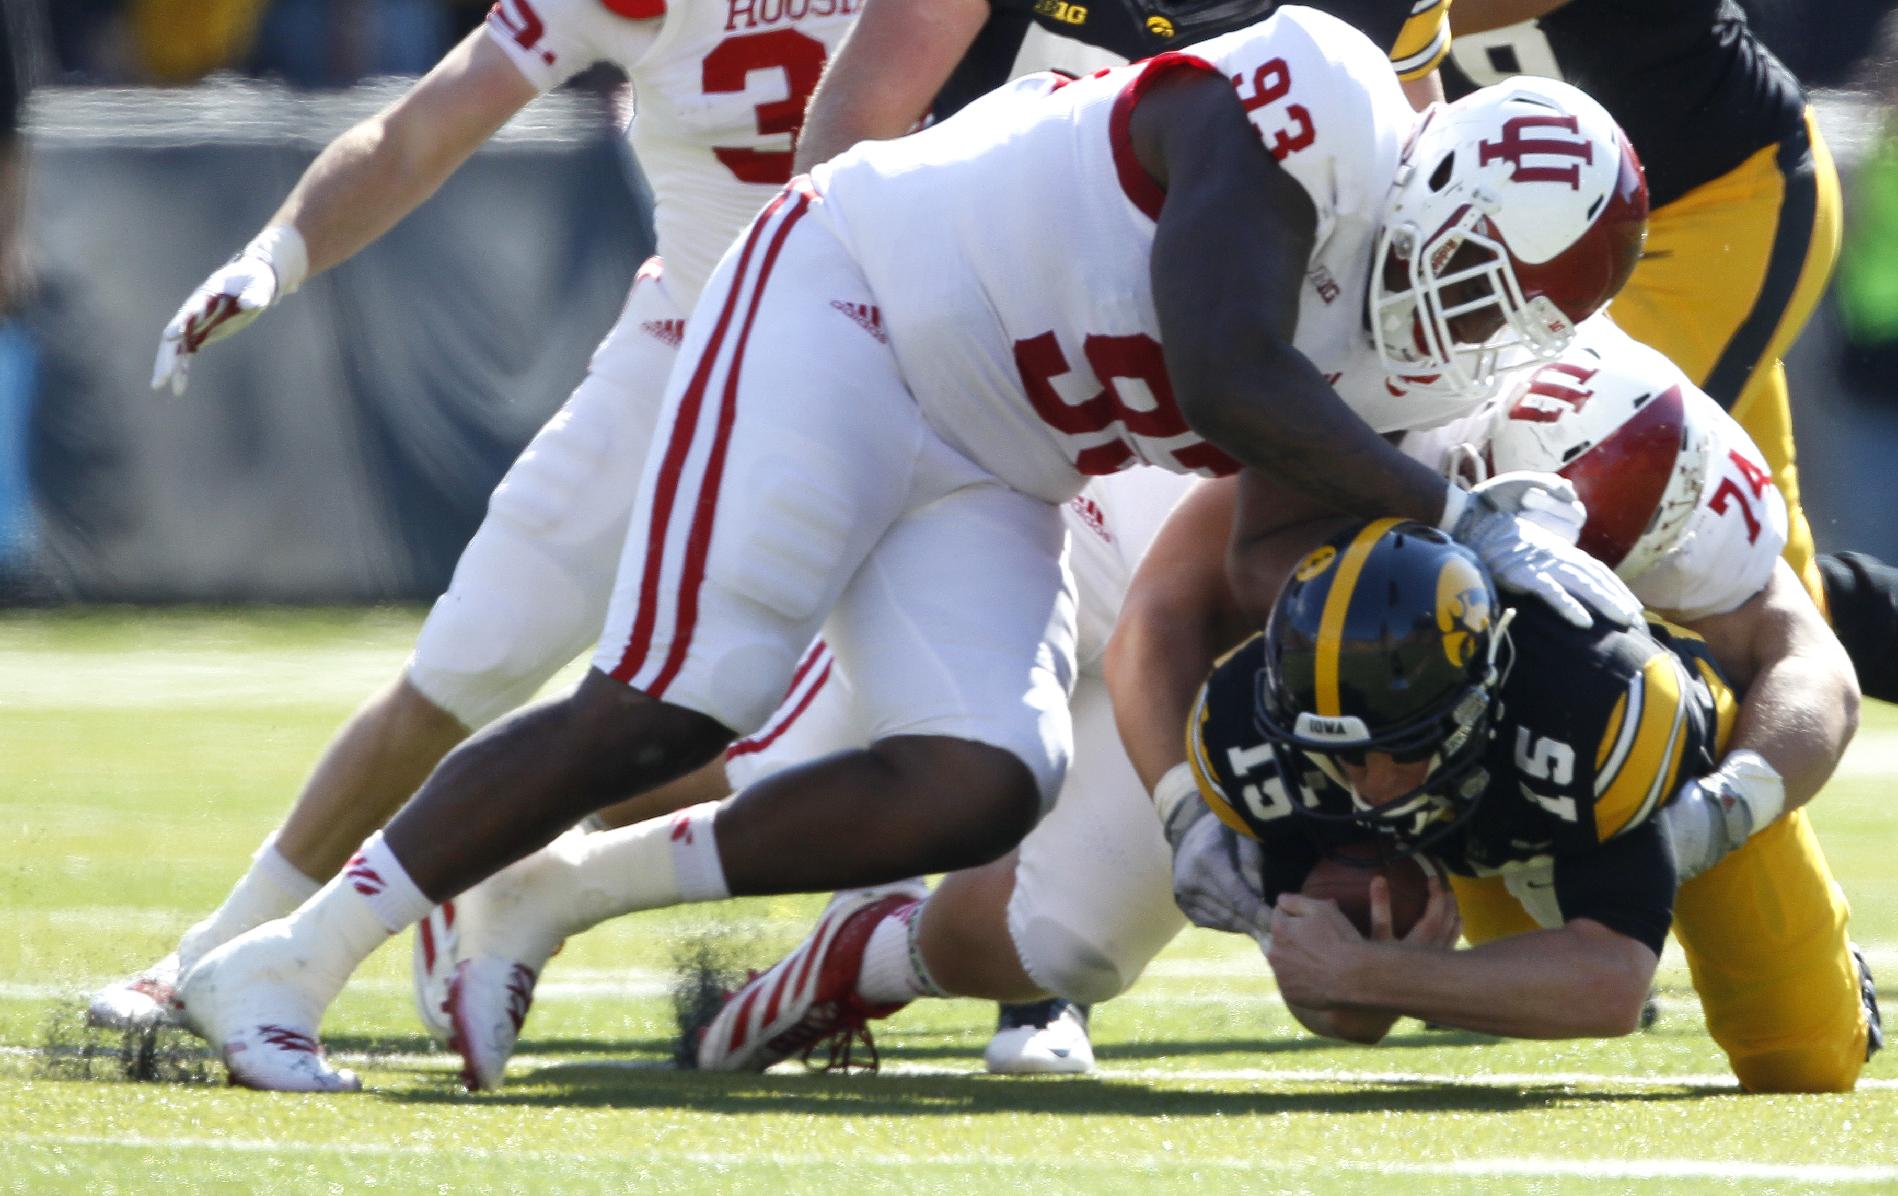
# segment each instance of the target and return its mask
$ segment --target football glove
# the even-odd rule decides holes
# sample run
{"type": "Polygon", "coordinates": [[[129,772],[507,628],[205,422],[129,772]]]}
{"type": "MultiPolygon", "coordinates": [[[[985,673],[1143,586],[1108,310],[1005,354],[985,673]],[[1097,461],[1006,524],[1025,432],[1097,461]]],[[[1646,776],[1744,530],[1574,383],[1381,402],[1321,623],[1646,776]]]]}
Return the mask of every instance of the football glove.
{"type": "Polygon", "coordinates": [[[307,271],[307,250],[300,234],[291,226],[279,225],[264,230],[232,260],[211,274],[186,300],[163,331],[154,366],[151,386],[157,390],[168,386],[174,395],[181,395],[186,388],[191,357],[203,347],[237,333],[278,300],[296,291],[307,271]]]}
{"type": "Polygon", "coordinates": [[[1262,944],[1270,934],[1272,911],[1263,896],[1263,849],[1257,841],[1230,828],[1216,816],[1200,794],[1188,764],[1181,763],[1162,778],[1153,795],[1173,854],[1173,893],[1176,904],[1195,926],[1248,935],[1262,944]]]}
{"type": "Polygon", "coordinates": [[[1743,749],[1729,754],[1712,774],[1686,782],[1659,815],[1674,851],[1678,881],[1684,883],[1707,871],[1761,829],[1778,818],[1786,806],[1783,777],[1759,753],[1743,749]]]}
{"type": "Polygon", "coordinates": [[[1576,627],[1590,627],[1596,614],[1622,626],[1633,626],[1641,617],[1641,603],[1610,567],[1574,546],[1587,514],[1570,483],[1558,475],[1519,471],[1497,475],[1467,492],[1454,492],[1446,506],[1444,526],[1455,539],[1469,547],[1485,563],[1499,589],[1538,598],[1576,627]]]}

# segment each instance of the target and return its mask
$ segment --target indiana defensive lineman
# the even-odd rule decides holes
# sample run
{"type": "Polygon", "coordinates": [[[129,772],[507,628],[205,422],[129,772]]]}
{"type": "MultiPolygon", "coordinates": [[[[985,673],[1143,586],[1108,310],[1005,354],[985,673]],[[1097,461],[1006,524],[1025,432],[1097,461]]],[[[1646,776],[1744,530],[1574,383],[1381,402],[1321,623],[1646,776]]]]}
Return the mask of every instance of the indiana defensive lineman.
{"type": "MultiPolygon", "coordinates": [[[[1856,695],[1841,652],[1789,569],[1779,562],[1785,511],[1757,450],[1730,419],[1665,359],[1598,318],[1587,322],[1569,354],[1525,378],[1483,425],[1427,434],[1408,447],[1424,459],[1456,464],[1455,445],[1500,468],[1562,469],[1589,503],[1581,540],[1622,573],[1646,603],[1696,621],[1726,664],[1750,682],[1725,756],[1676,773],[1684,781],[1662,811],[1681,877],[1699,876],[1767,827],[1778,828],[1692,893],[1703,910],[1758,881],[1761,867],[1786,877],[1775,891],[1799,911],[1784,934],[1755,929],[1800,966],[1829,967],[1843,940],[1844,902],[1830,889],[1803,824],[1779,829],[1779,812],[1812,796],[1849,734],[1856,695]]],[[[1121,689],[1121,729],[1174,814],[1167,827],[1179,854],[1169,863],[1146,803],[1111,791],[1139,784],[1118,737],[1078,741],[1107,787],[1074,788],[1011,862],[954,876],[918,912],[912,900],[874,909],[878,895],[840,897],[801,949],[745,987],[714,1020],[699,1047],[703,1067],[757,1069],[829,1037],[846,1037],[917,995],[1015,995],[1036,989],[1101,1001],[1127,986],[1183,921],[1167,901],[1168,888],[1199,924],[1264,934],[1271,910],[1243,866],[1246,846],[1189,796],[1196,787],[1176,730],[1163,718],[1170,685],[1242,635],[1250,620],[1232,596],[1220,551],[1233,518],[1231,485],[1190,495],[1146,560],[1121,612],[1110,666],[1121,689]]],[[[1515,899],[1503,882],[1457,880],[1458,895],[1476,904],[1470,934],[1486,939],[1521,928],[1494,912],[1515,899]]],[[[1199,679],[1189,676],[1175,708],[1182,717],[1199,679]]],[[[1778,1009],[1764,1019],[1788,1033],[1778,1009]]],[[[1220,715],[1244,722],[1246,708],[1220,715]]],[[[1267,760],[1252,750],[1232,759],[1267,760]]]]}
{"type": "Polygon", "coordinates": [[[1535,526],[1467,495],[1389,446],[1377,432],[1431,425],[1466,411],[1503,344],[1556,352],[1633,266],[1645,204],[1637,165],[1613,125],[1573,89],[1511,84],[1440,116],[1442,134],[1419,133],[1382,53],[1342,22],[1295,8],[1201,48],[1074,82],[1044,76],[996,93],[921,135],[860,147],[779,193],[722,261],[687,329],[593,671],[570,697],[526,712],[450,754],[406,809],[295,915],[249,932],[202,959],[181,989],[187,1013],[245,1084],[330,1090],[354,1085],[323,1062],[313,1037],[323,1010],[363,955],[435,904],[548,841],[593,809],[696,768],[771,713],[820,624],[876,721],[874,745],[777,776],[721,808],[690,811],[640,870],[673,898],[849,887],[980,863],[1017,843],[1058,787],[1068,756],[1073,613],[1061,577],[1059,504],[1090,476],[1144,461],[1181,472],[1262,469],[1347,508],[1417,512],[1478,545],[1504,576],[1589,621],[1558,577],[1618,619],[1633,601],[1605,569],[1535,526]],[[1457,217],[1419,226],[1415,211],[1450,202],[1457,217]],[[1363,339],[1368,280],[1374,350],[1363,339]],[[998,216],[993,196],[1021,197],[998,216]]]}
{"type": "MultiPolygon", "coordinates": [[[[1744,806],[1736,781],[1763,773],[1800,791],[1823,780],[1851,732],[1850,705],[1810,708],[1798,736],[1765,728],[1783,754],[1802,747],[1806,770],[1780,774],[1758,752],[1731,750],[1736,730],[1764,746],[1761,727],[1742,727],[1733,694],[1703,641],[1663,627],[1574,629],[1538,608],[1503,604],[1476,558],[1434,529],[1395,519],[1350,528],[1306,558],[1287,581],[1264,630],[1219,663],[1199,695],[1190,732],[1197,792],[1174,792],[1165,810],[1174,840],[1258,841],[1253,861],[1271,917],[1262,942],[1289,1007],[1313,1031],[1374,1042],[1403,1014],[1488,1033],[1525,1037],[1613,1036],[1635,1028],[1670,922],[1686,953],[1711,1031],[1749,1092],[1849,1091],[1881,1036],[1871,985],[1845,936],[1846,908],[1802,813],[1774,821],[1718,865],[1678,886],[1667,812],[1676,795],[1744,806]],[[1467,952],[1436,942],[1366,940],[1334,906],[1296,892],[1318,858],[1367,836],[1393,850],[1427,852],[1458,875],[1496,877],[1516,899],[1523,928],[1472,927],[1467,952]]],[[[1855,695],[1842,651],[1835,649],[1834,696],[1855,695]]],[[[1436,891],[1419,927],[1440,918],[1446,900],[1436,891]]]]}
{"type": "Polygon", "coordinates": [[[777,5],[680,0],[500,0],[486,20],[394,106],[344,134],[318,157],[259,236],[193,292],[163,333],[152,384],[182,391],[195,353],[240,330],[316,273],[351,257],[428,197],[470,154],[532,99],[598,61],[623,68],[639,95],[628,137],[654,194],[658,255],[639,270],[622,314],[593,357],[587,377],[506,475],[398,680],[361,709],[327,749],[280,830],[260,847],[249,870],[218,910],[186,932],[174,956],[96,996],[90,1009],[95,1022],[124,1025],[168,1016],[178,971],[240,931],[293,910],[342,866],[364,834],[382,824],[456,742],[523,702],[596,639],[612,588],[613,569],[685,318],[725,245],[791,175],[791,159],[804,102],[856,13],[856,0],[777,5]]]}

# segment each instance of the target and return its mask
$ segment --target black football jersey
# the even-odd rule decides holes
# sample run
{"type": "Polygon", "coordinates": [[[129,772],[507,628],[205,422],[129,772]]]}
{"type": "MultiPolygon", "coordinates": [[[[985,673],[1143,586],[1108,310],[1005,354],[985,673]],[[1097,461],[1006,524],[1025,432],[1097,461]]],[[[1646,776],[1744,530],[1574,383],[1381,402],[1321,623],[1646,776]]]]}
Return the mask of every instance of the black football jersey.
{"type": "Polygon", "coordinates": [[[1799,131],[1805,99],[1799,82],[1754,34],[1736,0],[1570,0],[1541,18],[1481,34],[1459,35],[1441,69],[1446,91],[1452,99],[1515,74],[1562,78],[1592,94],[1623,127],[1647,171],[1652,204],[1659,206],[1731,170],[1757,151],[1799,131]]]}
{"type": "MultiPolygon", "coordinates": [[[[1451,872],[1471,876],[1494,875],[1506,866],[1552,857],[1558,902],[1565,918],[1591,917],[1657,947],[1669,925],[1674,884],[1670,849],[1653,814],[1684,782],[1713,771],[1737,707],[1699,639],[1657,623],[1645,629],[1575,628],[1535,603],[1523,603],[1510,630],[1513,652],[1500,687],[1481,773],[1482,793],[1473,816],[1428,851],[1451,872]]],[[[1264,636],[1255,636],[1220,662],[1201,689],[1188,730],[1189,756],[1207,801],[1223,820],[1265,844],[1267,899],[1301,887],[1310,868],[1328,847],[1368,837],[1357,824],[1314,820],[1297,812],[1257,717],[1264,653],[1264,636]]],[[[1331,810],[1349,809],[1347,792],[1314,765],[1301,780],[1331,810]]]]}
{"type": "MultiPolygon", "coordinates": [[[[992,16],[936,101],[934,116],[940,120],[977,96],[1006,82],[1031,24],[1131,60],[1183,47],[1264,20],[1281,5],[1275,0],[990,0],[992,16]]],[[[1324,11],[1356,27],[1391,55],[1394,67],[1404,79],[1421,77],[1440,61],[1449,43],[1448,0],[1308,0],[1307,6],[1324,11]]]]}

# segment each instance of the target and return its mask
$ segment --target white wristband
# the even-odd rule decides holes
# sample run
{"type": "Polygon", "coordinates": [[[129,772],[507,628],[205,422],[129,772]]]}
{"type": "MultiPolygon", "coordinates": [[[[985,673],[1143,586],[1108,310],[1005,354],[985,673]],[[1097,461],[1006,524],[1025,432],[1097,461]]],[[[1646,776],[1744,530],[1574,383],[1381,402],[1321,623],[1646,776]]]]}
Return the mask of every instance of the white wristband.
{"type": "Polygon", "coordinates": [[[277,279],[277,298],[281,299],[295,292],[306,278],[308,267],[307,246],[301,234],[291,225],[272,225],[260,232],[241,252],[239,256],[259,260],[271,268],[277,279]]]}
{"type": "Polygon", "coordinates": [[[1181,762],[1168,770],[1154,787],[1152,795],[1157,813],[1163,825],[1168,824],[1173,814],[1184,801],[1199,794],[1198,782],[1188,762],[1181,762]]]}
{"type": "Polygon", "coordinates": [[[1448,532],[1453,531],[1471,499],[1469,492],[1452,482],[1447,485],[1443,512],[1437,524],[1439,529],[1448,532]]]}
{"type": "Polygon", "coordinates": [[[1774,767],[1760,754],[1749,749],[1741,749],[1730,753],[1722,759],[1714,775],[1724,779],[1727,785],[1746,807],[1751,816],[1748,834],[1756,833],[1780,817],[1784,811],[1786,801],[1784,780],[1774,767]]]}

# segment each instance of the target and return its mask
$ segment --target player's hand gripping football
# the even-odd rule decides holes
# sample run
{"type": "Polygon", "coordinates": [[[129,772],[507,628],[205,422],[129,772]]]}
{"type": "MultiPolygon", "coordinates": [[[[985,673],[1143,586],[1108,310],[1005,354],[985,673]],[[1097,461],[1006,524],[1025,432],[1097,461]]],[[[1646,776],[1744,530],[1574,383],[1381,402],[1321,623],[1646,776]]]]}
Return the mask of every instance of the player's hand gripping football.
{"type": "Polygon", "coordinates": [[[1522,471],[1499,474],[1472,489],[1449,531],[1452,536],[1473,550],[1489,569],[1499,589],[1536,597],[1577,627],[1589,627],[1597,615],[1624,626],[1636,624],[1641,614],[1641,603],[1610,567],[1574,546],[1587,514],[1570,482],[1558,475],[1522,471]]]}
{"type": "Polygon", "coordinates": [[[1260,942],[1270,932],[1272,913],[1263,896],[1263,851],[1258,841],[1237,833],[1214,815],[1182,763],[1161,782],[1155,793],[1167,839],[1173,850],[1173,889],[1175,902],[1193,924],[1205,928],[1249,935],[1260,942]]]}
{"type": "Polygon", "coordinates": [[[230,336],[247,326],[275,302],[293,292],[302,281],[308,258],[301,237],[292,229],[279,225],[264,232],[228,263],[212,273],[187,299],[161,333],[151,384],[154,389],[169,387],[174,395],[183,394],[192,358],[202,347],[230,336]]]}
{"type": "Polygon", "coordinates": [[[1406,946],[1453,950],[1461,934],[1460,912],[1449,887],[1436,868],[1428,868],[1428,897],[1423,912],[1404,935],[1395,934],[1389,883],[1382,875],[1369,880],[1371,934],[1364,937],[1334,902],[1294,893],[1280,895],[1271,939],[1265,944],[1267,960],[1286,1002],[1311,1010],[1330,1010],[1354,1004],[1346,979],[1350,966],[1349,949],[1367,942],[1400,943],[1406,946]]]}

